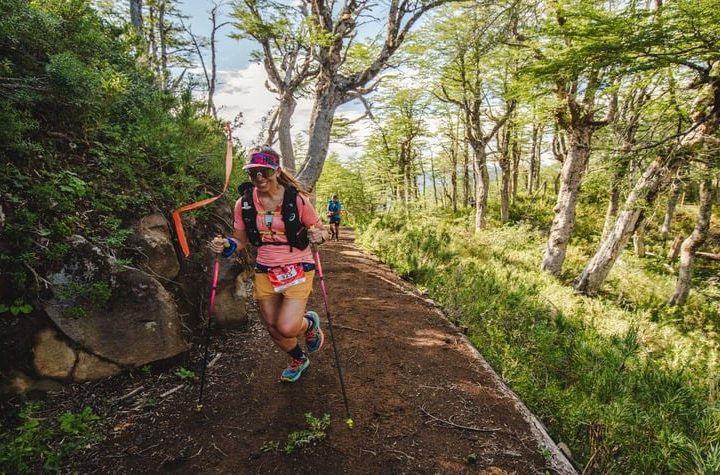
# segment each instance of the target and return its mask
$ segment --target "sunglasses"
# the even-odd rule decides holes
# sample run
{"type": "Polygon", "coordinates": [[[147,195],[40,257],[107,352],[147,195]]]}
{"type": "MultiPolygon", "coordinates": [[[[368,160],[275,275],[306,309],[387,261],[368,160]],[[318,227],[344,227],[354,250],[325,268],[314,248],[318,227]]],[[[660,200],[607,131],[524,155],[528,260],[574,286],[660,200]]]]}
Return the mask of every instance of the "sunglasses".
{"type": "Polygon", "coordinates": [[[275,175],[276,171],[271,168],[260,167],[256,168],[251,168],[246,170],[251,180],[256,180],[260,174],[264,179],[268,179],[274,175],[275,175]]]}

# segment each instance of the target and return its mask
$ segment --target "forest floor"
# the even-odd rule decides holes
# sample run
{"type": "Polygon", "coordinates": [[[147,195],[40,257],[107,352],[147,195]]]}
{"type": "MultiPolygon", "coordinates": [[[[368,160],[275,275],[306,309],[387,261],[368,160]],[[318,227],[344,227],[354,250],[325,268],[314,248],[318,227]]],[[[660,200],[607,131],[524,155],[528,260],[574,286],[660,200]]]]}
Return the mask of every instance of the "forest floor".
{"type": "MultiPolygon", "coordinates": [[[[203,410],[197,411],[199,378],[184,380],[169,371],[136,372],[95,383],[73,385],[49,396],[48,406],[66,405],[68,410],[78,410],[87,405],[103,416],[103,441],[75,454],[62,469],[82,473],[351,473],[456,473],[513,474],[570,473],[574,471],[530,414],[469,344],[460,330],[443,317],[434,305],[372,256],[354,246],[351,230],[342,230],[340,241],[322,245],[321,254],[336,342],[340,355],[354,428],[349,430],[318,280],[309,306],[320,313],[327,339],[323,350],[311,356],[311,366],[297,383],[280,383],[279,375],[289,359],[272,344],[253,307],[246,329],[220,330],[212,335],[203,410]],[[288,435],[308,429],[304,413],[320,418],[325,414],[331,415],[324,440],[286,453],[288,435]]],[[[201,346],[196,346],[183,365],[199,376],[202,359],[201,346]]]]}

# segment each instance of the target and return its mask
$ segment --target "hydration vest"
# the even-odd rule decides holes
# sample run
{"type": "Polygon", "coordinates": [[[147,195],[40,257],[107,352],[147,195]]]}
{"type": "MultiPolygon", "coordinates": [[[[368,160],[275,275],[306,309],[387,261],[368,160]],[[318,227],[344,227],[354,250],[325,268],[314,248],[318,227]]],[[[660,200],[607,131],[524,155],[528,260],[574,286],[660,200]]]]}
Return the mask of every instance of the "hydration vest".
{"type": "MultiPolygon", "coordinates": [[[[242,219],[244,223],[249,242],[257,247],[264,245],[289,245],[291,250],[295,248],[302,250],[306,249],[309,244],[307,229],[301,222],[297,205],[297,198],[299,194],[296,188],[289,186],[285,186],[285,188],[281,210],[282,219],[285,226],[285,233],[288,243],[263,242],[256,220],[258,212],[254,205],[253,194],[254,186],[243,183],[239,188],[241,195],[242,219]]],[[[300,199],[304,201],[301,195],[300,199]]]]}

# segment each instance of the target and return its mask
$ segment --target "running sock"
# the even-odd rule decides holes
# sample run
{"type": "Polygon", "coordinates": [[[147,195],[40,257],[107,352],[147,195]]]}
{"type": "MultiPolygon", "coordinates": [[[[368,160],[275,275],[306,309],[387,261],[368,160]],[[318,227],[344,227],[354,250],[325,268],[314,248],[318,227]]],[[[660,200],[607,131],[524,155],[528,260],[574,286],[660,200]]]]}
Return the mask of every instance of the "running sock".
{"type": "Polygon", "coordinates": [[[306,330],[306,332],[312,330],[314,326],[314,324],[313,320],[306,316],[304,317],[308,322],[308,326],[306,330]]]}
{"type": "Polygon", "coordinates": [[[287,352],[293,359],[302,359],[306,358],[306,356],[304,352],[298,344],[294,348],[287,352]]]}

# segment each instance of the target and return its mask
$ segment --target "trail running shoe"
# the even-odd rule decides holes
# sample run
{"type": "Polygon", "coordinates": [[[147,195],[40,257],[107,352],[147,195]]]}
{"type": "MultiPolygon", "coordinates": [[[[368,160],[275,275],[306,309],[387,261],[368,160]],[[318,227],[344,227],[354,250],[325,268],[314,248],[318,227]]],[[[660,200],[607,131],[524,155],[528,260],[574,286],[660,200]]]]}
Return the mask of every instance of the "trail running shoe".
{"type": "Polygon", "coordinates": [[[281,381],[290,382],[294,382],[298,380],[301,376],[303,371],[309,367],[310,363],[309,359],[307,357],[298,359],[293,358],[290,364],[287,368],[283,370],[280,377],[281,381]]]}
{"type": "Polygon", "coordinates": [[[320,317],[315,311],[309,311],[304,315],[313,321],[313,327],[305,332],[305,341],[308,352],[312,353],[321,349],[324,343],[324,335],[320,327],[320,317]]]}

